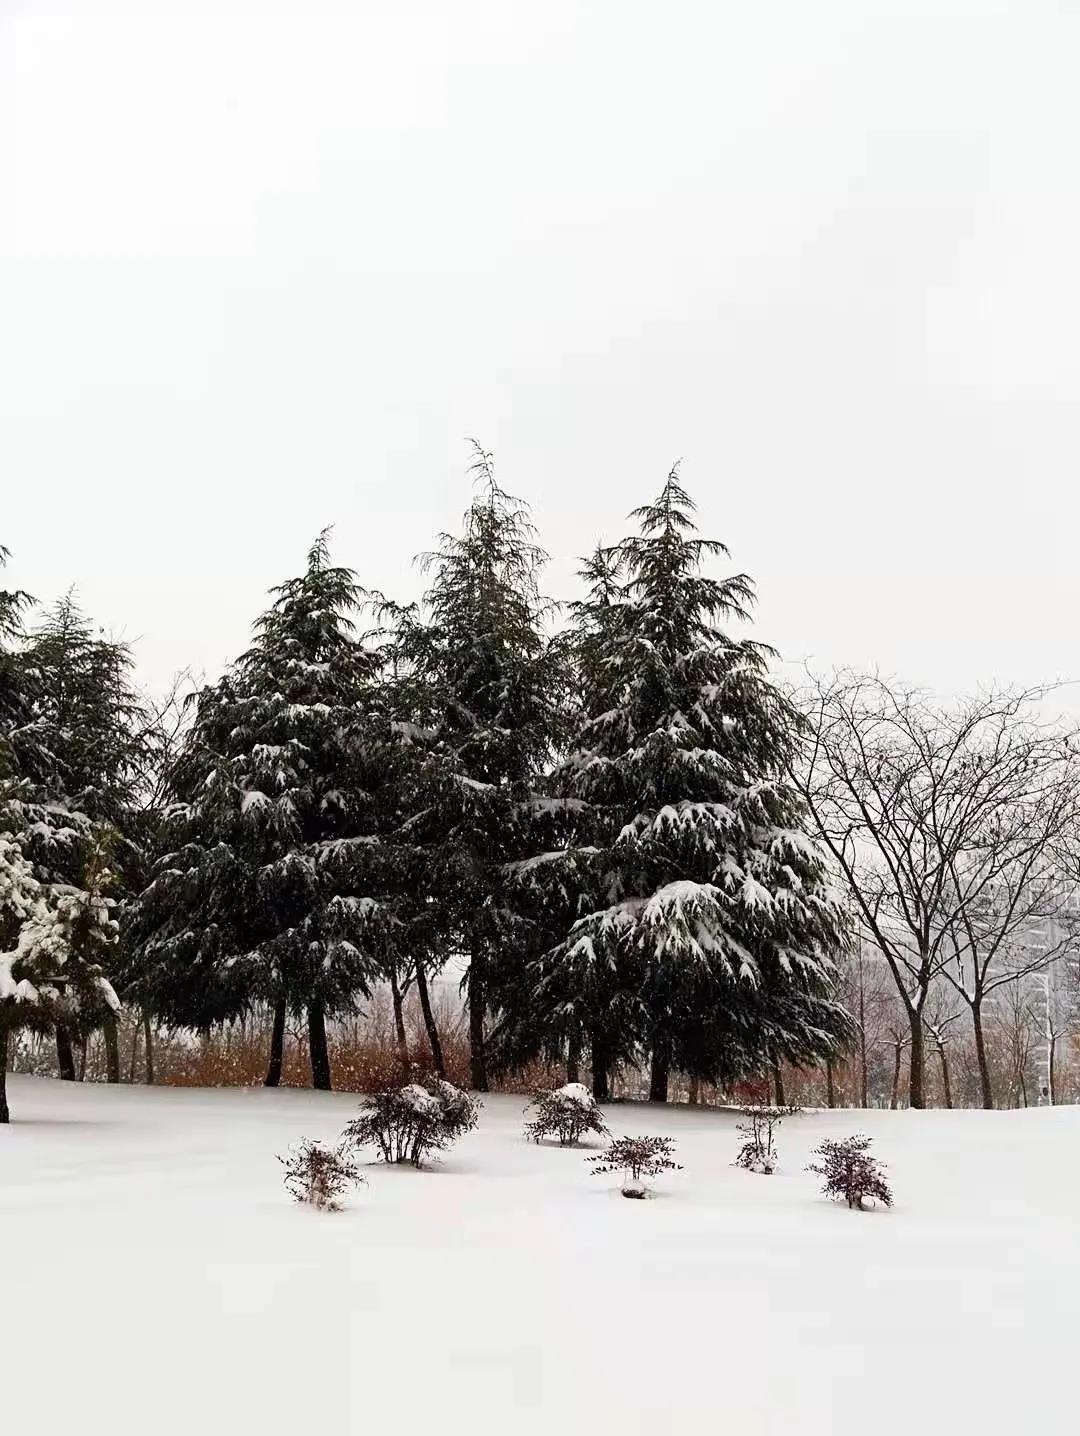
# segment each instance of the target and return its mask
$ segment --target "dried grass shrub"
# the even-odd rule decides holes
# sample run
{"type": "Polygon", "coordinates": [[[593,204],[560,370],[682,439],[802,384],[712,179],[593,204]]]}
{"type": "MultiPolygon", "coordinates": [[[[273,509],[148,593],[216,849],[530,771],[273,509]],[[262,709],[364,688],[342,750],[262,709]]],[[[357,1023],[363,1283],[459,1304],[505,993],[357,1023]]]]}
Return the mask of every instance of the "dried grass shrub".
{"type": "Polygon", "coordinates": [[[331,1148],[317,1141],[307,1139],[294,1145],[287,1157],[277,1157],[285,1168],[284,1185],[297,1202],[308,1203],[323,1211],[340,1211],[340,1199],[348,1190],[365,1180],[351,1160],[343,1146],[331,1148]]]}

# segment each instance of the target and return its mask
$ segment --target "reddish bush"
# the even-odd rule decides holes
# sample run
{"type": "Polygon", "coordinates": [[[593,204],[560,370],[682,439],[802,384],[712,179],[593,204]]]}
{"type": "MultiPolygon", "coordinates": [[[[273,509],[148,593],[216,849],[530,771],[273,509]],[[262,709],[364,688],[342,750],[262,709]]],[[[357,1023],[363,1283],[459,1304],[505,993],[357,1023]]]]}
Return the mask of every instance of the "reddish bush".
{"type": "Polygon", "coordinates": [[[871,1139],[863,1135],[857,1135],[838,1141],[824,1140],[813,1154],[821,1158],[821,1162],[809,1164],[807,1170],[825,1177],[823,1193],[828,1196],[845,1200],[849,1208],[864,1209],[867,1198],[886,1206],[892,1206],[892,1194],[883,1174],[882,1164],[867,1154],[871,1139]]]}
{"type": "Polygon", "coordinates": [[[629,1198],[645,1198],[649,1190],[645,1179],[657,1176],[665,1171],[682,1170],[673,1159],[674,1145],[671,1138],[641,1136],[635,1137],[628,1136],[614,1140],[606,1152],[588,1158],[596,1175],[621,1171],[623,1175],[622,1195],[629,1198]]]}

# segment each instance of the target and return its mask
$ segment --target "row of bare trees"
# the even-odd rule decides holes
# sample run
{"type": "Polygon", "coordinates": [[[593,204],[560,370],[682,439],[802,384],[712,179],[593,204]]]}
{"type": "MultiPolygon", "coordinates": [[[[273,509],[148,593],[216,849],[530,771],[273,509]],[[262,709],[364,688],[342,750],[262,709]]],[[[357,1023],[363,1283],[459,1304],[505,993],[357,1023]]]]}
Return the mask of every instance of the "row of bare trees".
{"type": "MultiPolygon", "coordinates": [[[[995,1104],[994,1080],[987,1052],[987,1017],[1034,976],[1075,964],[1080,940],[1080,732],[1046,716],[1056,689],[990,690],[957,703],[941,703],[922,692],[872,675],[844,671],[826,678],[811,678],[805,701],[814,734],[800,780],[816,829],[848,894],[861,949],[879,956],[890,974],[907,1031],[895,1035],[897,1079],[903,1047],[907,1051],[909,1105],[925,1106],[927,1062],[936,1056],[948,1077],[946,1045],[960,1015],[966,1015],[975,1048],[983,1106],[995,1104]]],[[[1053,1047],[1055,1022],[1048,1003],[1048,1041],[1053,1047]]]]}
{"type": "MultiPolygon", "coordinates": [[[[982,1057],[989,1072],[995,1106],[1013,1107],[1080,1100],[1080,976],[1075,965],[1061,960],[1054,969],[999,986],[985,1005],[982,1057]]],[[[888,964],[873,943],[865,939],[853,948],[845,965],[842,993],[844,1003],[857,1020],[858,1038],[846,1058],[821,1071],[788,1071],[785,1075],[786,1090],[803,1106],[896,1106],[907,1104],[911,1034],[909,1019],[888,964]]],[[[927,1106],[964,1107],[984,1103],[982,1076],[967,1005],[944,979],[934,985],[923,1010],[924,1046],[924,1101],[927,1106]]]]}

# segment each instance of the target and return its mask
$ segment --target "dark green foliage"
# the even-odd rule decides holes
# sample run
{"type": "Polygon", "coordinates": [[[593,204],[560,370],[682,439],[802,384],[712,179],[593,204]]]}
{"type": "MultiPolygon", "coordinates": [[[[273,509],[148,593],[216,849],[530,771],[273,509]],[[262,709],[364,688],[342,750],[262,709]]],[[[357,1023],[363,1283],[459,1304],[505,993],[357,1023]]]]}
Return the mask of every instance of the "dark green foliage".
{"type": "Polygon", "coordinates": [[[849,1034],[847,1018],[832,996],[835,959],[847,941],[843,910],[827,883],[823,859],[806,834],[803,807],[787,776],[802,737],[801,719],[767,676],[768,648],[728,634],[722,624],[746,620],[753,590],[745,575],[717,580],[701,572],[706,559],[727,552],[721,544],[693,536],[692,503],[673,470],[656,502],[634,512],[641,532],[595,554],[583,571],[591,591],[574,610],[574,638],[580,685],[570,751],[554,775],[553,790],[574,818],[575,838],[566,848],[518,866],[517,879],[547,911],[568,917],[569,934],[535,965],[535,1005],[545,1030],[593,1051],[593,1064],[651,1056],[653,1097],[665,1097],[668,1071],[675,1067],[707,1080],[728,1081],[759,1070],[776,1057],[809,1062],[839,1050],[849,1034]]]}
{"type": "Polygon", "coordinates": [[[22,624],[27,595],[0,593],[0,832],[8,841],[9,872],[23,869],[21,911],[16,922],[9,903],[7,934],[0,933],[0,952],[6,948],[7,981],[17,989],[3,1001],[0,1022],[8,1033],[19,1026],[57,1031],[59,1055],[69,1054],[71,1042],[104,1025],[115,1030],[116,995],[109,978],[115,974],[118,945],[117,909],[125,894],[125,876],[136,864],[133,811],[144,772],[144,710],[130,680],[131,658],[126,646],[98,635],[68,594],[28,632],[22,624]],[[27,898],[26,863],[33,882],[27,898]]]}
{"type": "MultiPolygon", "coordinates": [[[[37,778],[44,769],[47,759],[28,730],[32,716],[29,686],[18,656],[18,647],[23,637],[23,616],[34,600],[25,591],[0,589],[0,797],[9,798],[18,776],[28,767],[32,767],[37,778]]],[[[10,552],[0,544],[0,569],[5,565],[10,552]]]]}
{"type": "Polygon", "coordinates": [[[473,1086],[483,1090],[487,1084],[484,1020],[490,1010],[499,1011],[521,974],[521,955],[534,940],[528,913],[513,901],[512,864],[535,853],[544,814],[536,799],[560,738],[565,677],[560,649],[543,634],[547,605],[539,594],[538,578],[545,556],[537,545],[527,508],[498,485],[489,456],[477,447],[473,471],[479,489],[459,534],[442,534],[438,548],[422,560],[433,580],[421,608],[386,608],[394,628],[394,700],[401,733],[412,749],[415,780],[409,801],[410,813],[400,839],[413,845],[420,877],[445,947],[466,955],[473,1086]]]}
{"type": "Polygon", "coordinates": [[[51,798],[72,810],[85,813],[91,822],[122,834],[146,776],[145,732],[149,722],[145,705],[131,683],[132,656],[126,644],[101,637],[81,611],[70,592],[50,609],[29,636],[20,657],[33,698],[33,734],[52,759],[51,798]]]}
{"type": "MultiPolygon", "coordinates": [[[[441,535],[423,564],[431,582],[421,604],[404,608],[363,594],[351,570],[332,564],[324,535],[311,550],[304,572],[275,589],[247,653],[191,703],[191,724],[174,750],[132,689],[128,649],[99,635],[67,597],[27,634],[24,593],[0,591],[0,834],[8,838],[11,871],[28,858],[37,887],[32,903],[58,915],[84,902],[123,928],[106,966],[90,939],[67,945],[71,973],[85,960],[87,1000],[48,1009],[76,1037],[111,1017],[96,977],[112,974],[124,994],[170,1025],[204,1029],[271,1003],[280,1034],[287,1014],[307,1015],[314,1082],[330,1085],[327,1023],[356,1011],[378,980],[392,979],[403,1064],[409,1063],[400,996],[455,958],[466,974],[474,1087],[486,1088],[489,1066],[516,1067],[535,1057],[592,1067],[594,1092],[603,1098],[615,1063],[652,1063],[652,1096],[665,1097],[669,1070],[723,1083],[786,1060],[805,1064],[836,1055],[848,1037],[848,1019],[832,998],[833,963],[847,932],[787,775],[803,741],[798,715],[768,678],[769,649],[728,632],[746,618],[754,595],[747,577],[713,578],[705,569],[725,548],[695,535],[691,502],[673,471],[656,501],[634,512],[639,531],[590,557],[568,632],[555,637],[539,584],[544,562],[527,507],[498,484],[489,455],[474,445],[475,495],[458,533],[441,535]],[[384,629],[358,634],[357,615],[373,606],[384,629]]],[[[424,1019],[438,1066],[438,1037],[427,1000],[424,1019]]],[[[30,918],[8,919],[14,942],[30,918]]]]}
{"type": "Polygon", "coordinates": [[[255,642],[230,673],[198,695],[194,722],[170,773],[166,832],[176,845],[161,859],[139,903],[135,927],[150,996],[159,1014],[180,1025],[203,1026],[240,1015],[256,1000],[283,1001],[296,1013],[309,1012],[314,1080],[327,1086],[324,1017],[353,1010],[395,945],[399,927],[392,894],[403,878],[381,840],[397,818],[386,809],[395,746],[380,701],[380,654],[355,636],[354,618],[363,598],[350,570],[330,565],[325,535],[312,548],[305,573],[274,589],[275,602],[257,623],[255,642]]]}

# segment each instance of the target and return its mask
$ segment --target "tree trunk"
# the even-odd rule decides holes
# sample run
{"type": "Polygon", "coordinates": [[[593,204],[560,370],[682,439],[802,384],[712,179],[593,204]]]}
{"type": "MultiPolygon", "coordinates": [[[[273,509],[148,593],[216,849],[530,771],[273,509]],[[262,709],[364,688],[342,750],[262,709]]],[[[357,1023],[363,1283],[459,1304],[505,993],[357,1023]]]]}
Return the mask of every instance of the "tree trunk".
{"type": "Polygon", "coordinates": [[[264,1082],[265,1087],[279,1087],[282,1075],[284,1040],[287,1006],[284,996],[275,999],[267,1070],[264,1082]]]}
{"type": "Polygon", "coordinates": [[[920,1009],[912,1009],[909,1013],[911,1039],[909,1073],[909,1106],[915,1110],[925,1109],[925,1055],[924,1028],[920,1009]]]}
{"type": "Polygon", "coordinates": [[[396,1039],[403,1077],[407,1083],[411,1069],[406,1030],[404,1020],[403,999],[396,973],[391,970],[390,981],[396,1039]]]}
{"type": "Polygon", "coordinates": [[[0,1124],[8,1124],[10,1120],[10,1113],[7,1098],[6,1084],[8,1055],[8,1029],[0,1024],[0,1124]]]}
{"type": "Polygon", "coordinates": [[[103,1022],[103,1036],[106,1054],[107,1074],[107,1082],[111,1084],[120,1084],[120,1076],[119,1028],[115,1013],[110,1009],[103,1022]]]}
{"type": "Polygon", "coordinates": [[[701,1086],[700,1077],[693,1076],[689,1079],[688,1096],[688,1105],[696,1106],[700,1104],[701,1098],[700,1094],[701,1086]]]}
{"type": "Polygon", "coordinates": [[[985,1041],[983,1025],[981,999],[971,1005],[971,1011],[983,1106],[987,1110],[994,1108],[994,1098],[985,1041]]]}
{"type": "Polygon", "coordinates": [[[890,1110],[896,1110],[898,1105],[902,1052],[902,1043],[897,1040],[894,1044],[894,1064],[890,1102],[890,1110]]]}
{"type": "Polygon", "coordinates": [[[566,1069],[567,1083],[580,1083],[580,1070],[581,1048],[580,1040],[576,1036],[569,1039],[568,1045],[566,1069]]]}
{"type": "Polygon", "coordinates": [[[78,1041],[79,1055],[79,1062],[77,1074],[77,1079],[80,1083],[85,1081],[88,1058],[88,1038],[84,1036],[78,1041]]]}
{"type": "Polygon", "coordinates": [[[308,1008],[309,1048],[312,1083],[314,1090],[332,1090],[330,1060],[327,1042],[324,1007],[321,1001],[312,1001],[308,1008]]]}
{"type": "Polygon", "coordinates": [[[941,1068],[945,1103],[947,1109],[952,1109],[954,1105],[951,1087],[949,1066],[945,1046],[939,1043],[938,1049],[941,1068]]]}
{"type": "Polygon", "coordinates": [[[835,1108],[836,1100],[833,1066],[832,1061],[827,1061],[825,1065],[827,1106],[831,1109],[835,1108]]]}
{"type": "Polygon", "coordinates": [[[1047,1099],[1050,1106],[1056,1105],[1055,1079],[1055,1058],[1057,1041],[1056,1036],[1051,1035],[1048,1045],[1048,1082],[1047,1099]]]}
{"type": "Polygon", "coordinates": [[[591,1040],[591,1058],[590,1056],[593,1096],[597,1102],[608,1102],[610,1098],[609,1067],[610,1061],[606,1044],[598,1034],[593,1033],[591,1040]]]}
{"type": "Polygon", "coordinates": [[[56,1045],[58,1069],[61,1080],[70,1081],[76,1080],[75,1064],[70,1031],[64,1024],[58,1023],[56,1029],[56,1045]]]}
{"type": "Polygon", "coordinates": [[[665,1103],[668,1101],[669,1063],[666,1055],[661,1049],[653,1049],[651,1065],[649,1100],[653,1102],[665,1103]]]}
{"type": "Polygon", "coordinates": [[[779,1060],[774,1060],[772,1064],[772,1070],[774,1093],[774,1104],[778,1107],[786,1106],[786,1096],[784,1086],[782,1069],[779,1060]]]}
{"type": "Polygon", "coordinates": [[[859,955],[859,1017],[860,1039],[860,1105],[865,1110],[868,1106],[868,1068],[867,1039],[865,1021],[865,999],[862,949],[860,944],[859,955]]]}
{"type": "Polygon", "coordinates": [[[474,945],[471,953],[468,987],[470,1051],[470,1082],[473,1089],[482,1092],[489,1091],[486,1063],[484,1036],[484,1021],[486,997],[483,964],[478,945],[474,945]]]}
{"type": "Polygon", "coordinates": [[[138,1027],[134,1027],[132,1031],[132,1038],[129,1068],[129,1083],[134,1083],[136,1071],[139,1045],[139,1031],[138,1027]]]}
{"type": "Polygon", "coordinates": [[[144,1043],[145,1051],[145,1085],[153,1085],[155,1080],[153,1031],[149,1013],[144,1008],[143,1015],[144,1043]]]}
{"type": "Polygon", "coordinates": [[[423,963],[418,959],[416,963],[416,983],[419,1000],[432,1058],[435,1073],[440,1078],[446,1078],[445,1065],[441,1041],[431,1005],[429,988],[423,963]]]}

